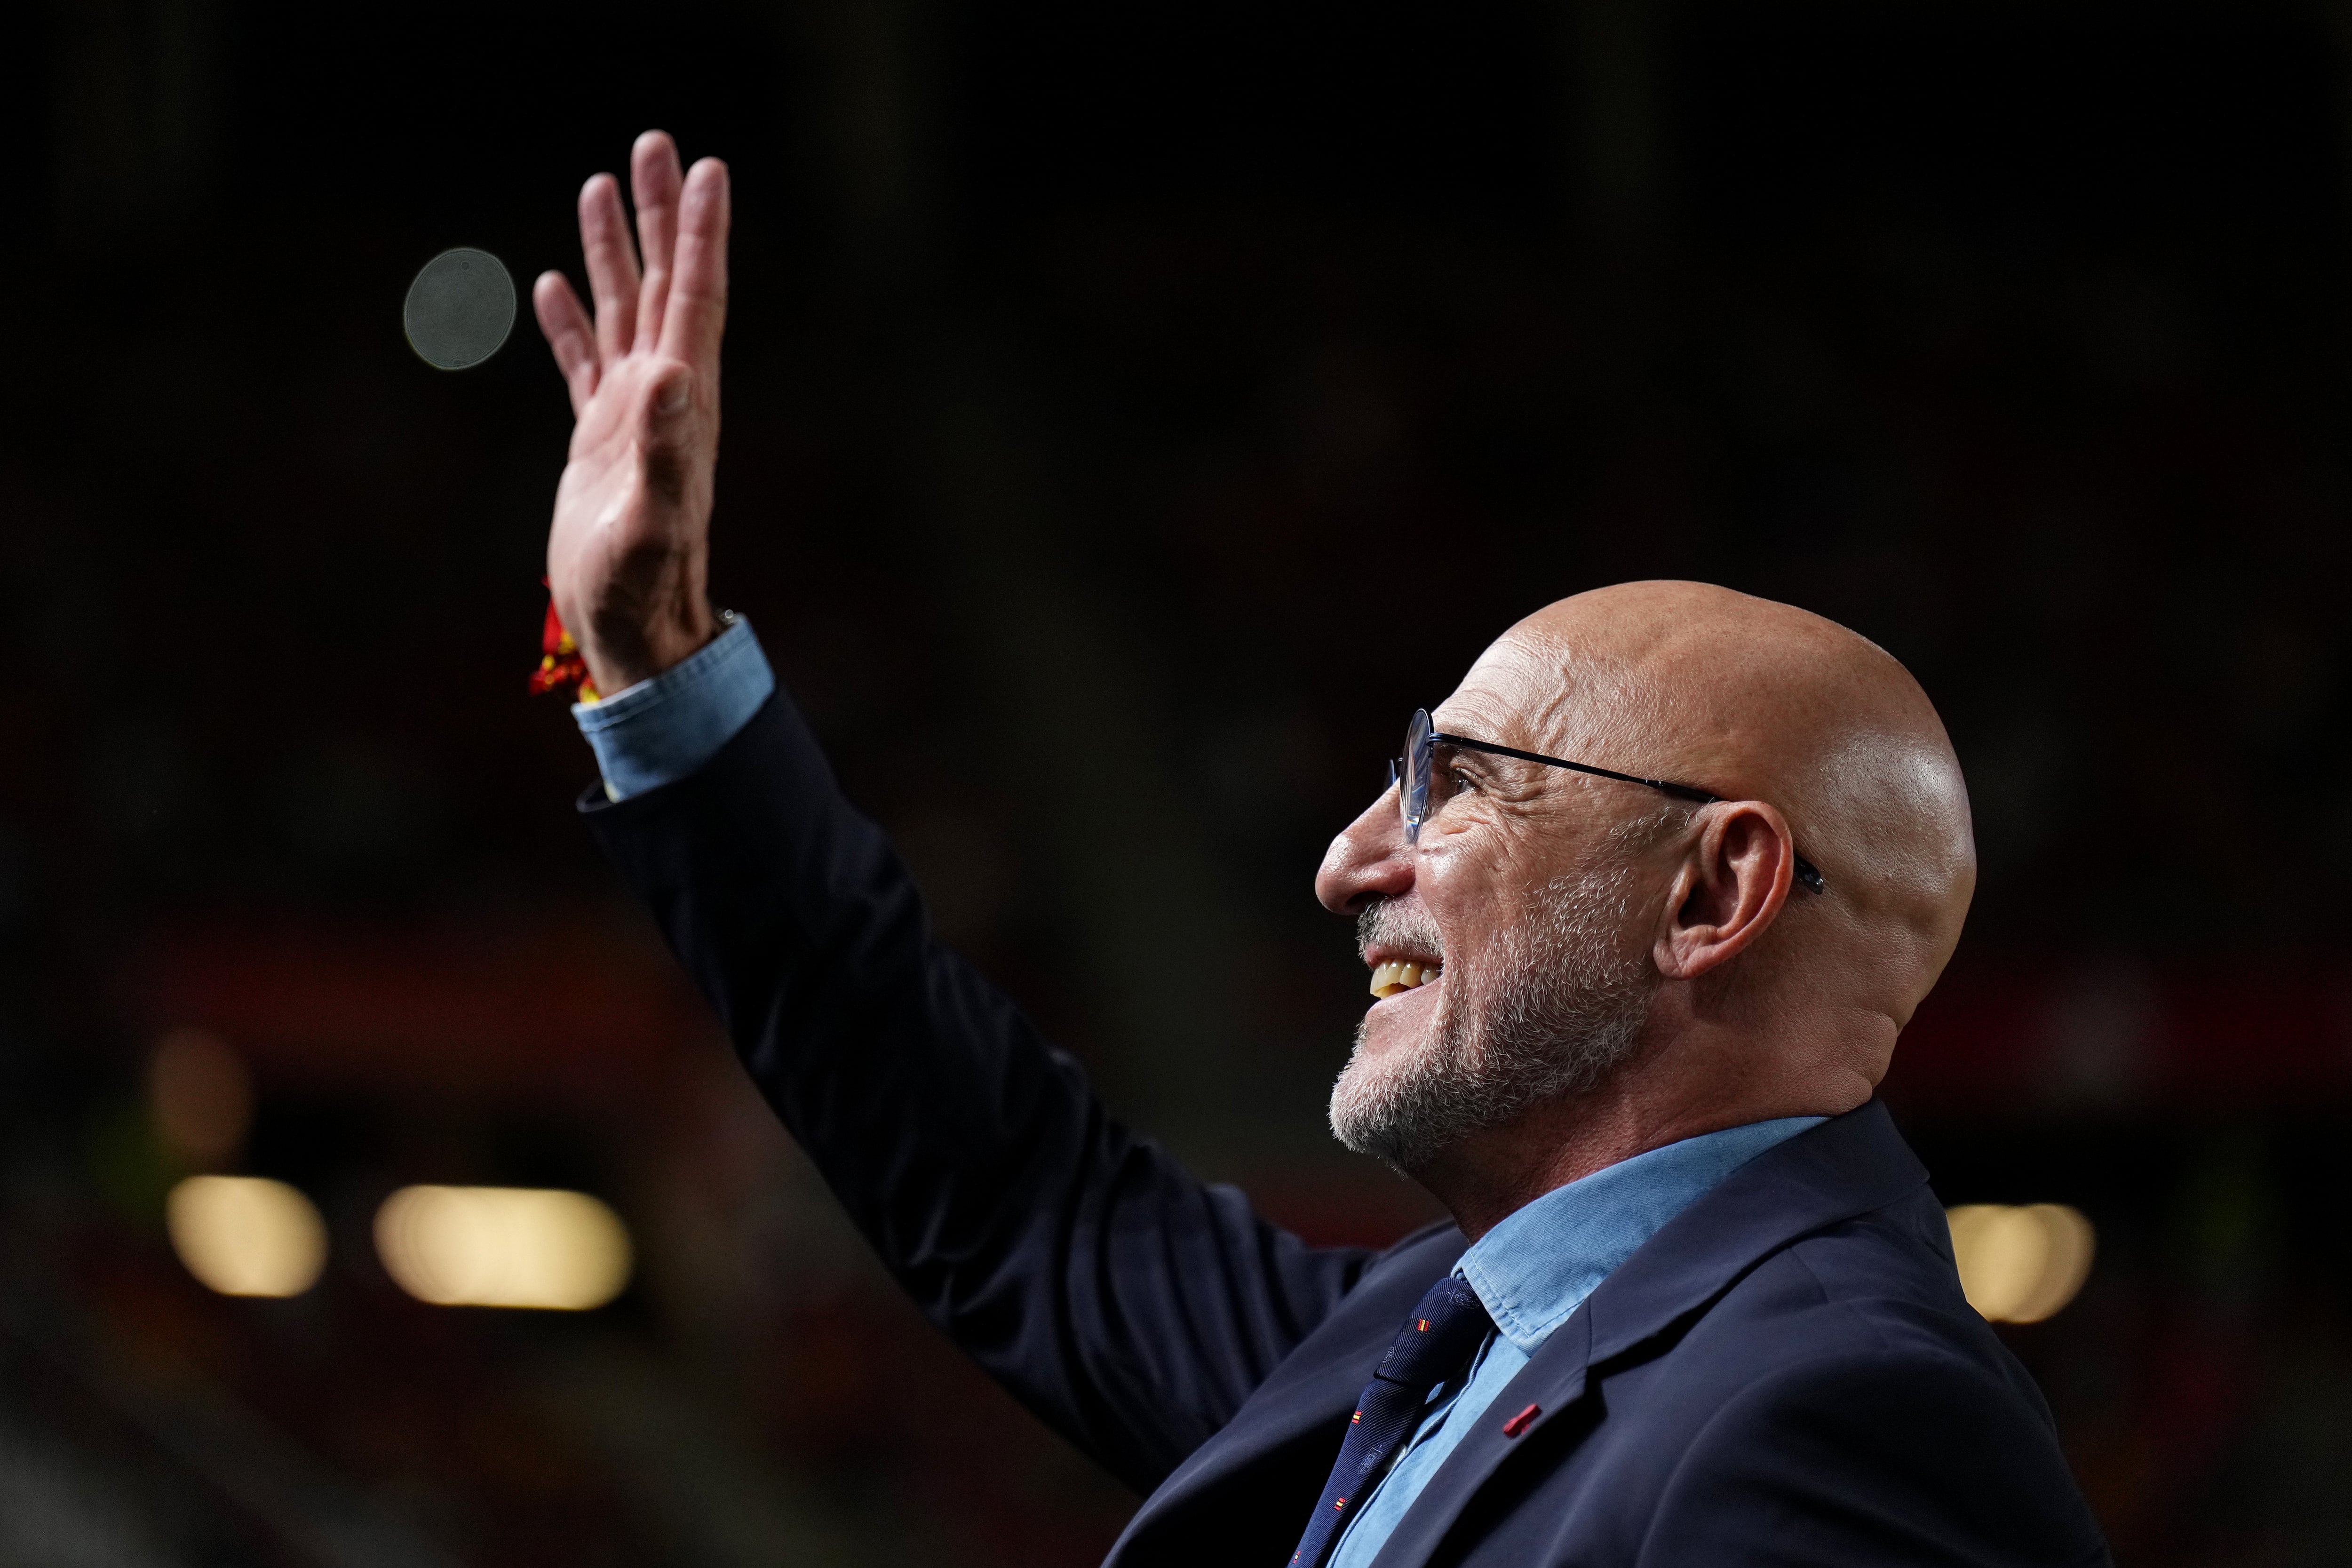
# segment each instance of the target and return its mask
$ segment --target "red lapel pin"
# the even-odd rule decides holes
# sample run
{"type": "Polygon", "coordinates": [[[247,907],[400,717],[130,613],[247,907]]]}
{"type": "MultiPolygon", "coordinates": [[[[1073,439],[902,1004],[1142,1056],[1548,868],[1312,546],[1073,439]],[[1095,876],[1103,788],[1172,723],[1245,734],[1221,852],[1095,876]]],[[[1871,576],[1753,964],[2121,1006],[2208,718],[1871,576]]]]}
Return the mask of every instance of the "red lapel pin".
{"type": "Polygon", "coordinates": [[[1506,1437],[1515,1438],[1521,1435],[1540,1414],[1540,1405],[1531,1404],[1504,1424],[1501,1431],[1506,1437]]]}

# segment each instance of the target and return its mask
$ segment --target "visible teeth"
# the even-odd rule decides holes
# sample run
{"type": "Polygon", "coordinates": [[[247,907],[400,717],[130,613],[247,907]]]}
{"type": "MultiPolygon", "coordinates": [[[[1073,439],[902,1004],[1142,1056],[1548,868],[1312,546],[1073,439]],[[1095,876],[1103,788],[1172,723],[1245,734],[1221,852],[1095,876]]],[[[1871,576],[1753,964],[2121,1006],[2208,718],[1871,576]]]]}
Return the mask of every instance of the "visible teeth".
{"type": "Polygon", "coordinates": [[[1423,965],[1405,961],[1389,961],[1375,966],[1370,976],[1370,991],[1373,995],[1383,999],[1405,990],[1415,988],[1440,976],[1440,965],[1423,965]]]}

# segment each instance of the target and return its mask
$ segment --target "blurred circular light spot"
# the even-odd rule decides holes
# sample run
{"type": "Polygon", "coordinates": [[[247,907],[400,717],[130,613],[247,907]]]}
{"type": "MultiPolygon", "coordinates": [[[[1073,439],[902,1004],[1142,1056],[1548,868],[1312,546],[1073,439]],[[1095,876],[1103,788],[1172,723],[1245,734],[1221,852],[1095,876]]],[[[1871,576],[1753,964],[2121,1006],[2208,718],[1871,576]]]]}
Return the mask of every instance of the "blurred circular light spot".
{"type": "Polygon", "coordinates": [[[375,1237],[380,1258],[395,1282],[415,1299],[434,1304],[578,1310],[602,1306],[622,1291],[631,1273],[632,1253],[626,1230],[609,1206],[583,1194],[557,1190],[422,1185],[401,1189],[385,1201],[375,1218],[375,1237]]]}
{"type": "Polygon", "coordinates": [[[243,1060],[219,1038],[203,1030],[189,1028],[171,1031],[159,1043],[150,1064],[148,1089],[156,1128],[167,1148],[182,1160],[199,1166],[226,1163],[243,1143],[251,1125],[255,1098],[250,1075],[243,1060]]]}
{"type": "Polygon", "coordinates": [[[192,1276],[216,1292],[236,1296],[284,1298],[300,1295],[313,1286],[324,1266],[328,1247],[327,1228],[317,1209],[302,1193],[284,1184],[259,1178],[199,1174],[182,1181],[171,1191],[166,1203],[167,1227],[174,1250],[192,1276]]]}
{"type": "Polygon", "coordinates": [[[2072,1300],[2088,1276],[2095,1248],[2095,1231],[2086,1217],[2072,1207],[2049,1203],[2028,1205],[1971,1205],[1949,1208],[1947,1215],[1966,1300],[1988,1321],[2024,1323],[2038,1322],[2056,1313],[2072,1300]]]}
{"type": "Polygon", "coordinates": [[[422,359],[440,369],[455,370],[471,367],[490,358],[506,341],[516,317],[517,299],[514,284],[499,259],[485,251],[457,247],[436,256],[420,271],[406,296],[403,318],[408,341],[422,359]]]}

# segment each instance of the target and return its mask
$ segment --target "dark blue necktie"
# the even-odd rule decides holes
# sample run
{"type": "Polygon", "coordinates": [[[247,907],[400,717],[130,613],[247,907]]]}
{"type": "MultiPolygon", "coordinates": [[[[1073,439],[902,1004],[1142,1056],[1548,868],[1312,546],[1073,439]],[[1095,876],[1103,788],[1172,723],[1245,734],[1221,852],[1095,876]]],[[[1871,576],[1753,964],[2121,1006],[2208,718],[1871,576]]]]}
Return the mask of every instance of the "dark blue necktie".
{"type": "Polygon", "coordinates": [[[1344,1525],[1352,1518],[1420,1424],[1429,1393],[1443,1378],[1460,1370],[1495,1325],[1469,1285],[1449,1275],[1426,1292],[1362,1393],[1326,1488],[1290,1563],[1292,1568],[1321,1568],[1344,1525]]]}

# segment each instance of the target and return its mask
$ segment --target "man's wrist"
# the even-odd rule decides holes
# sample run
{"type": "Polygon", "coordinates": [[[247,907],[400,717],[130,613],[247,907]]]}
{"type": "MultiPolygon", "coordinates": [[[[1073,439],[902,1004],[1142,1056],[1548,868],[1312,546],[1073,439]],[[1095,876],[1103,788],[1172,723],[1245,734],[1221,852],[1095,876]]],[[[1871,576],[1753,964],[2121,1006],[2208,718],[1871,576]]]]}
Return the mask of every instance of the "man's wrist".
{"type": "Polygon", "coordinates": [[[644,619],[624,613],[590,618],[591,635],[581,638],[582,655],[599,690],[611,695],[661,677],[703,649],[726,628],[722,615],[698,594],[674,613],[644,619]]]}
{"type": "Polygon", "coordinates": [[[596,753],[609,799],[620,801],[674,782],[698,769],[743,727],[774,690],[774,679],[748,621],[729,612],[713,611],[718,636],[660,674],[614,692],[598,702],[574,705],[573,716],[596,753]]]}

